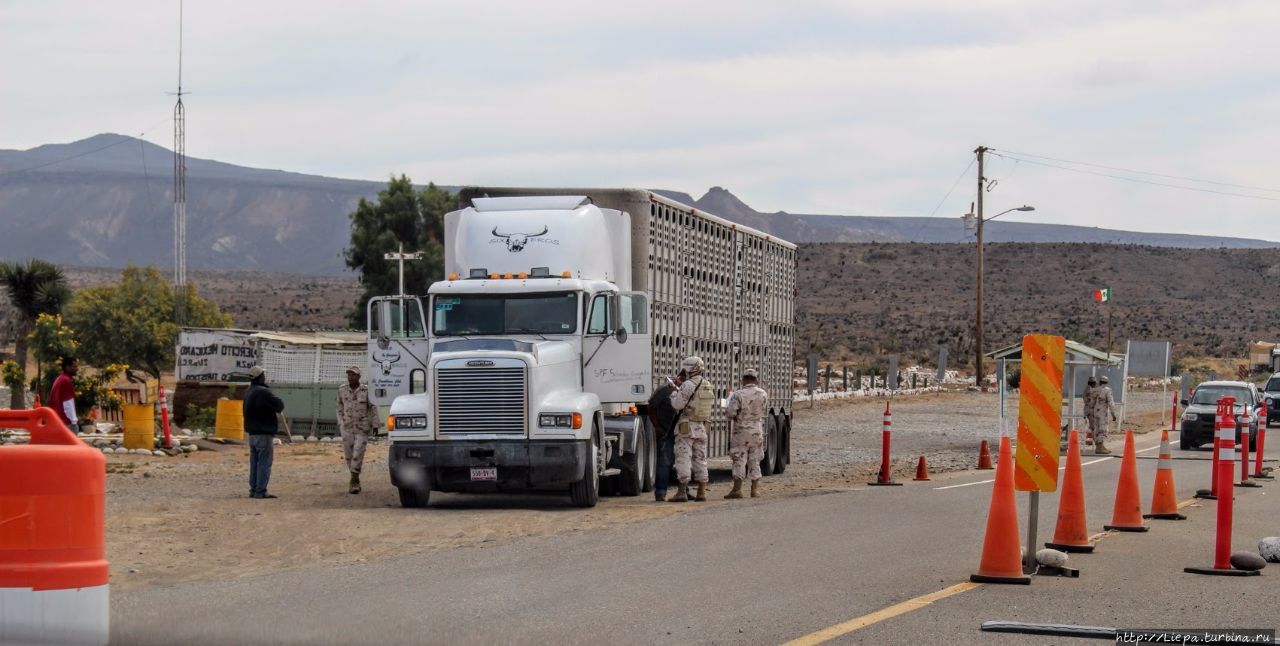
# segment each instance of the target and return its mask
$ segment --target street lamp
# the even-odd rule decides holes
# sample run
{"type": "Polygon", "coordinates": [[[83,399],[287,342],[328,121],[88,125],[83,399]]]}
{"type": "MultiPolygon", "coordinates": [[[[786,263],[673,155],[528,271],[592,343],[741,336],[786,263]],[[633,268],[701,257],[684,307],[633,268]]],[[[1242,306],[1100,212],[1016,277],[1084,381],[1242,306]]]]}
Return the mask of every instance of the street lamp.
{"type": "Polygon", "coordinates": [[[983,227],[984,223],[1014,211],[1021,211],[1025,212],[1034,211],[1034,207],[1027,205],[1008,209],[988,218],[982,216],[981,192],[979,192],[978,213],[970,213],[962,216],[966,228],[975,228],[977,244],[977,291],[975,345],[975,383],[981,390],[985,391],[982,381],[985,375],[984,366],[984,250],[983,227]]]}

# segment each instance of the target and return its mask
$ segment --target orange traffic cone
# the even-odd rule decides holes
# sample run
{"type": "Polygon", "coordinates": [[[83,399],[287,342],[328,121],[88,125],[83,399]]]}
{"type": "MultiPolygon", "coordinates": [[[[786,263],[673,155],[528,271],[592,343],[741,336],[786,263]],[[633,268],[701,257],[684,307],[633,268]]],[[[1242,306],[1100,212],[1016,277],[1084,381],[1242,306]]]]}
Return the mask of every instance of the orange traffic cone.
{"type": "Polygon", "coordinates": [[[1104,529],[1133,532],[1145,532],[1150,529],[1143,523],[1140,501],[1140,493],[1137,476],[1136,456],[1132,431],[1127,431],[1121,468],[1118,481],[1114,506],[1112,524],[1104,525],[1104,529]]]}
{"type": "Polygon", "coordinates": [[[915,476],[912,480],[919,481],[927,481],[931,480],[928,473],[925,455],[919,456],[917,468],[915,476]]]}
{"type": "Polygon", "coordinates": [[[980,450],[977,469],[982,470],[988,470],[993,469],[989,448],[988,441],[984,439],[980,443],[980,450]]]}
{"type": "Polygon", "coordinates": [[[970,576],[972,582],[993,583],[1030,584],[1030,578],[1023,573],[1019,538],[1016,500],[1013,483],[1013,472],[1011,443],[1009,437],[1002,437],[1001,443],[980,563],[979,572],[970,576]]]}
{"type": "Polygon", "coordinates": [[[1094,548],[1090,541],[1087,524],[1082,479],[1082,470],[1078,431],[1070,430],[1069,435],[1064,478],[1061,492],[1056,526],[1053,542],[1045,543],[1046,547],[1066,552],[1085,553],[1093,552],[1094,548]]]}
{"type": "Polygon", "coordinates": [[[1186,516],[1178,513],[1171,449],[1169,442],[1167,430],[1162,430],[1161,442],[1150,513],[1143,516],[1147,518],[1173,520],[1185,520],[1186,516]]]}

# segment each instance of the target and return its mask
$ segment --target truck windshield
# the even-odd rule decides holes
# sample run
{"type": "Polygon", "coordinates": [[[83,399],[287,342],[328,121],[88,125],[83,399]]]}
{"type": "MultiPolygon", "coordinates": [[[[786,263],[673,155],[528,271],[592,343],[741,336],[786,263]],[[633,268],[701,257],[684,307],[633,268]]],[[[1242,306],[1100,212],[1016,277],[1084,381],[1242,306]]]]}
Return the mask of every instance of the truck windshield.
{"type": "Polygon", "coordinates": [[[436,336],[492,335],[517,334],[574,334],[577,328],[577,295],[574,291],[532,294],[435,296],[433,304],[433,331],[436,336]]]}
{"type": "Polygon", "coordinates": [[[1246,403],[1250,403],[1250,395],[1248,390],[1244,388],[1225,386],[1203,386],[1196,389],[1192,400],[1192,404],[1216,404],[1219,398],[1230,396],[1235,398],[1235,404],[1241,406],[1246,403]]]}
{"type": "Polygon", "coordinates": [[[1271,377],[1265,385],[1264,390],[1269,393],[1280,391],[1280,377],[1271,377]]]}

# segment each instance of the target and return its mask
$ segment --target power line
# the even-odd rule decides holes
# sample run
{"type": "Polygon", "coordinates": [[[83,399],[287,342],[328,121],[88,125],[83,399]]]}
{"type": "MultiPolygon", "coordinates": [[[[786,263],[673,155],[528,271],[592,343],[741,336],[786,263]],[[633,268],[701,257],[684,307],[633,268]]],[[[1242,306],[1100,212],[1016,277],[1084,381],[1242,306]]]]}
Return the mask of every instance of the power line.
{"type": "Polygon", "coordinates": [[[934,216],[950,196],[955,189],[964,178],[975,162],[975,159],[970,159],[969,163],[955,181],[939,203],[930,214],[930,217],[934,216]]]}
{"type": "Polygon", "coordinates": [[[1109,178],[1129,182],[1190,191],[1266,201],[1280,202],[1280,198],[1255,195],[1173,184],[1111,174],[1059,165],[1015,156],[1009,153],[1003,154],[991,151],[993,155],[1018,162],[1033,164],[1078,173],[1109,178]]]}
{"type": "Polygon", "coordinates": [[[114,142],[88,151],[84,151],[67,157],[23,168],[0,172],[0,176],[4,176],[37,170],[83,157],[126,143],[136,140],[141,141],[149,131],[168,121],[168,116],[165,119],[150,127],[145,131],[140,133],[136,136],[122,135],[123,139],[114,142]]]}
{"type": "Polygon", "coordinates": [[[1011,151],[1000,151],[1010,155],[1052,161],[1143,175],[1201,183],[1240,189],[1280,193],[1280,189],[1230,183],[1155,172],[1145,171],[1093,163],[1069,160],[1064,159],[1011,151]]]}

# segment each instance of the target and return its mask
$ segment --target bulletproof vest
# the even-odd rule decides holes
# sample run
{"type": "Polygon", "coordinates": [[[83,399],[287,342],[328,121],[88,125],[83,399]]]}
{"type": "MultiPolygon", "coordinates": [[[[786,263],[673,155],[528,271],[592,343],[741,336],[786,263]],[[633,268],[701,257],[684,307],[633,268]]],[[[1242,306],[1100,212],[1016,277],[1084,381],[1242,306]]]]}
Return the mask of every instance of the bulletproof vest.
{"type": "Polygon", "coordinates": [[[741,408],[737,418],[744,422],[752,422],[759,421],[763,417],[767,397],[764,391],[755,385],[742,389],[741,408]]]}
{"type": "Polygon", "coordinates": [[[689,421],[706,422],[710,420],[712,407],[715,396],[714,387],[705,377],[697,377],[698,382],[695,386],[695,392],[692,400],[687,404],[684,417],[689,421]]]}

